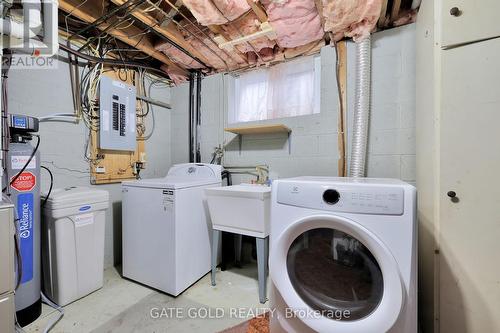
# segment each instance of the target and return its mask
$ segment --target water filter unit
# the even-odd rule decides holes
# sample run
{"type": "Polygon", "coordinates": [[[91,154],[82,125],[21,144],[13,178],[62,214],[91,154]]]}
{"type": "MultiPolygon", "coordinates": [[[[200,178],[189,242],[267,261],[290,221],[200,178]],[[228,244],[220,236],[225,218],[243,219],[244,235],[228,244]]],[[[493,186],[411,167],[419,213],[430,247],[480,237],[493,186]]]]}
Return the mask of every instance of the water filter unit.
{"type": "Polygon", "coordinates": [[[20,284],[15,294],[15,300],[17,319],[22,327],[37,319],[41,313],[40,287],[41,283],[40,240],[41,230],[40,217],[40,156],[38,151],[39,139],[35,147],[30,142],[35,137],[32,133],[38,131],[38,120],[29,116],[10,115],[9,124],[11,138],[7,158],[7,174],[6,183],[8,187],[7,194],[15,206],[17,230],[21,260],[17,263],[16,279],[20,279],[20,284]]]}

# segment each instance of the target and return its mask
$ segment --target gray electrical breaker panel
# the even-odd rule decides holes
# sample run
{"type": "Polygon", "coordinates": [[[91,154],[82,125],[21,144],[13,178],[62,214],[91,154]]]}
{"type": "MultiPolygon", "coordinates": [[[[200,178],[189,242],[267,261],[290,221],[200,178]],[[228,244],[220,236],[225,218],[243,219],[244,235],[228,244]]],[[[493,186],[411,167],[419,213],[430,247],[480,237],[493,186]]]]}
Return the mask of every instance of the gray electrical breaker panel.
{"type": "Polygon", "coordinates": [[[136,87],[114,80],[103,75],[100,80],[100,124],[99,147],[102,149],[132,151],[136,151],[136,87]]]}

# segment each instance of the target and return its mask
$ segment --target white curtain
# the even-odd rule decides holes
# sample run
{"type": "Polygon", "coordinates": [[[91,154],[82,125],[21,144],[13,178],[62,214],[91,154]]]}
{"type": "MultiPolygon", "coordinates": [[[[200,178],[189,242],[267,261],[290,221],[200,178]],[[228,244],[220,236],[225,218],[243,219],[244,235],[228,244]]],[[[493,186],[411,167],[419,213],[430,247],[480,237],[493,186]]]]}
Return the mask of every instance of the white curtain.
{"type": "Polygon", "coordinates": [[[317,105],[319,98],[319,88],[318,84],[319,70],[314,57],[307,57],[274,66],[269,69],[263,69],[243,74],[235,80],[235,104],[235,117],[231,117],[236,122],[244,122],[307,115],[319,112],[317,105]]]}
{"type": "Polygon", "coordinates": [[[275,66],[270,69],[269,84],[267,102],[268,119],[298,116],[312,114],[314,113],[314,62],[313,57],[307,57],[291,62],[282,64],[275,66]]]}
{"type": "Polygon", "coordinates": [[[236,113],[235,122],[243,122],[261,120],[267,119],[267,109],[268,81],[269,74],[267,70],[257,70],[243,75],[236,79],[235,84],[235,93],[236,101],[235,105],[236,109],[236,113]]]}

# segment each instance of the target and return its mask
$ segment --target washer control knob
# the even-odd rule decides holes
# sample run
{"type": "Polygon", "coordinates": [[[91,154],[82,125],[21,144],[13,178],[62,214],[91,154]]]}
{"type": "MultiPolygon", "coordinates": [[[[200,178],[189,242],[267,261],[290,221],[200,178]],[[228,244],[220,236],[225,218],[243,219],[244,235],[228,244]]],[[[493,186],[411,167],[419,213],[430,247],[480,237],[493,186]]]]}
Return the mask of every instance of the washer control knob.
{"type": "Polygon", "coordinates": [[[336,204],[340,199],[340,195],[338,191],[333,189],[327,189],[323,194],[323,199],[327,204],[332,205],[336,204]]]}

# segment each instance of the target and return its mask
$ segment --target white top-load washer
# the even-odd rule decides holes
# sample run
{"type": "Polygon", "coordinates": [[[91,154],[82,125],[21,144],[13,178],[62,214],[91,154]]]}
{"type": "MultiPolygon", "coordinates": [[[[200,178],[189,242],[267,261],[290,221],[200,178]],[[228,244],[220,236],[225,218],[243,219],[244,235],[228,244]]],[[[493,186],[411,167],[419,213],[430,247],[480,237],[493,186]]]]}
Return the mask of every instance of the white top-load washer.
{"type": "Polygon", "coordinates": [[[291,179],[280,180],[273,182],[272,197],[270,247],[271,307],[276,309],[271,318],[271,332],[322,332],[354,333],[367,332],[386,332],[417,333],[417,242],[416,207],[416,188],[401,181],[388,179],[299,177],[291,179]]]}
{"type": "Polygon", "coordinates": [[[221,186],[221,166],[208,164],[187,163],[172,166],[165,178],[122,182],[122,230],[123,276],[175,296],[182,292],[208,272],[211,268],[211,225],[204,201],[204,188],[221,186]]]}

